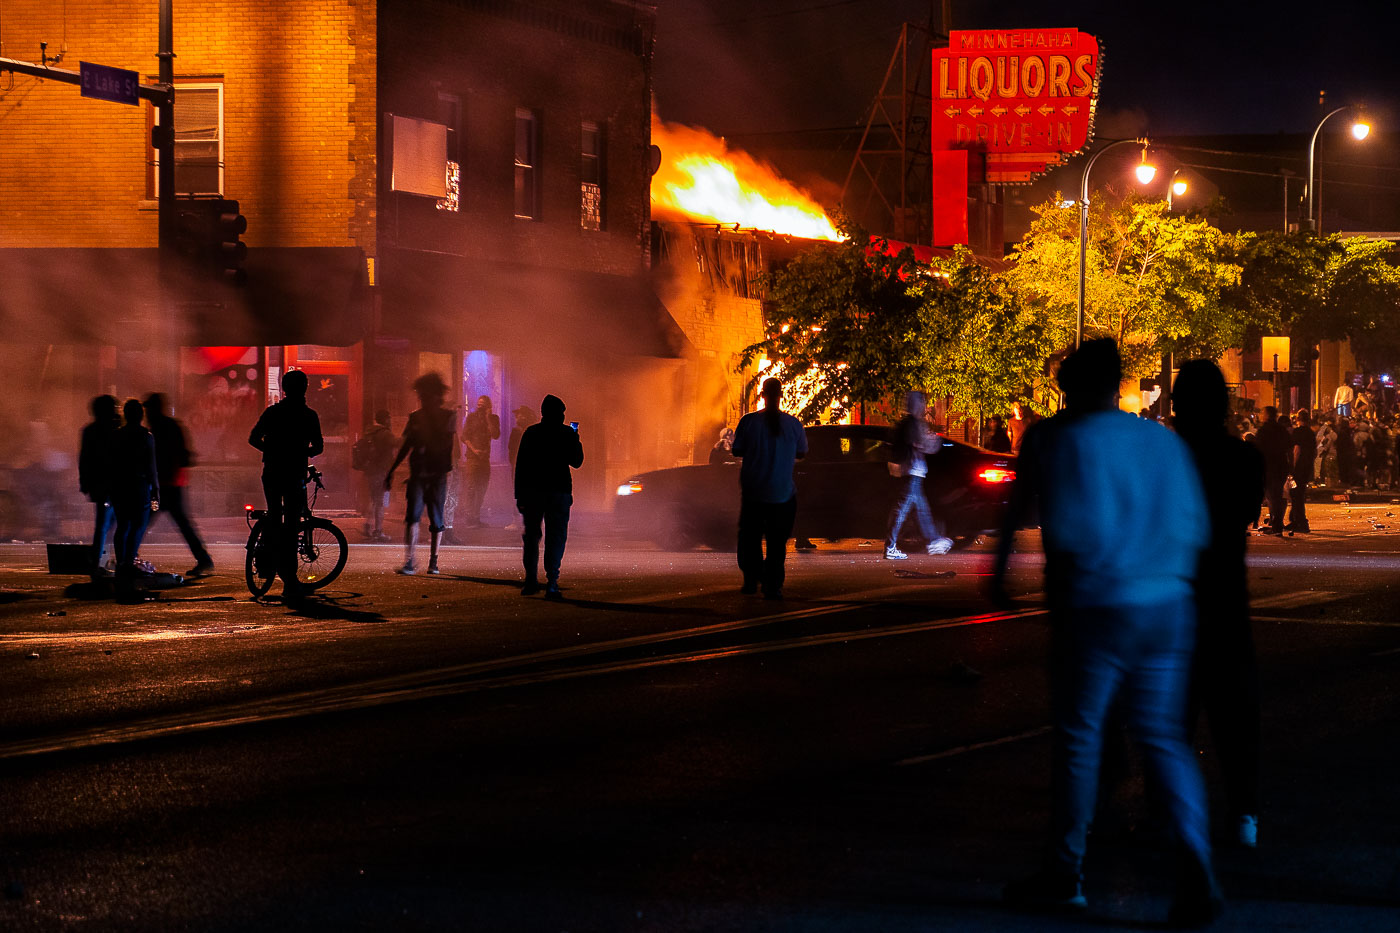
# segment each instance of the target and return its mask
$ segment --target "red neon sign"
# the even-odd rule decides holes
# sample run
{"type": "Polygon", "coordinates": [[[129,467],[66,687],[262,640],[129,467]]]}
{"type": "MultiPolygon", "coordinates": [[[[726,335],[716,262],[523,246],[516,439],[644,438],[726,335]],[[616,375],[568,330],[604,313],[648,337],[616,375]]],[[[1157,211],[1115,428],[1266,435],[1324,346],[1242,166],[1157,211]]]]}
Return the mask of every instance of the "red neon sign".
{"type": "Polygon", "coordinates": [[[986,182],[1005,184],[1024,183],[1083,150],[1090,143],[1098,90],[1100,54],[1096,37],[1075,29],[959,30],[950,35],[950,47],[933,51],[932,151],[963,149],[986,154],[986,182]]]}

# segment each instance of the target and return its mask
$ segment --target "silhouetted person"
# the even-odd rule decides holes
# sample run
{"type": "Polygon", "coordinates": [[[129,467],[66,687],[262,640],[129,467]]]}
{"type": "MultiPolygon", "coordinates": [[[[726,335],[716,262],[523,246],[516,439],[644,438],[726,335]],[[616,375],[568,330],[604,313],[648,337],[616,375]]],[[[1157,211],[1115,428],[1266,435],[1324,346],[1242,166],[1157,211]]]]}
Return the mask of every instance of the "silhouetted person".
{"type": "Polygon", "coordinates": [[[215,568],[212,559],[187,512],[184,493],[188,482],[187,471],[194,461],[180,423],[170,415],[165,397],[159,393],[152,393],[144,403],[146,419],[155,442],[160,491],[161,510],[172,518],[191,551],[196,563],[186,576],[196,578],[208,575],[215,568]]]}
{"type": "Polygon", "coordinates": [[[463,429],[463,439],[465,450],[465,495],[459,511],[462,520],[457,523],[459,527],[477,527],[481,525],[480,514],[490,480],[491,469],[490,456],[491,444],[501,436],[500,418],[492,412],[492,403],[488,396],[483,395],[478,398],[475,410],[469,413],[465,419],[463,429]]]}
{"type": "Polygon", "coordinates": [[[1287,429],[1279,420],[1277,408],[1267,405],[1264,410],[1265,417],[1256,432],[1254,442],[1264,457],[1265,467],[1265,497],[1269,510],[1269,524],[1263,533],[1279,535],[1283,533],[1284,513],[1284,487],[1289,471],[1292,442],[1287,429]]]}
{"type": "Polygon", "coordinates": [[[118,401],[113,395],[101,395],[93,399],[90,406],[94,420],[81,430],[78,464],[80,491],[94,504],[94,525],[91,564],[91,574],[94,580],[106,576],[104,561],[107,537],[112,530],[114,521],[113,498],[113,455],[115,436],[122,423],[118,410],[118,401]]]}
{"type": "Polygon", "coordinates": [[[419,377],[412,386],[419,399],[420,408],[411,413],[403,433],[403,442],[384,479],[384,489],[391,489],[393,472],[406,456],[409,460],[409,477],[406,485],[405,562],[396,572],[405,575],[416,574],[415,554],[420,522],[426,509],[430,534],[430,557],[427,574],[439,574],[438,559],[441,537],[445,528],[445,510],[448,474],[452,471],[455,457],[455,411],[443,406],[448,387],[439,374],[431,372],[419,377]]]}
{"type": "Polygon", "coordinates": [[[572,499],[572,469],[581,467],[584,455],[578,430],[564,423],[565,405],[557,396],[548,395],[542,400],[540,421],[523,431],[515,466],[514,493],[523,524],[523,560],[525,575],[522,595],[531,595],[539,591],[538,572],[541,527],[543,523],[546,598],[563,599],[558,583],[565,546],[572,499]]]}
{"type": "Polygon", "coordinates": [[[1352,428],[1348,418],[1343,417],[1338,419],[1336,427],[1337,436],[1335,442],[1339,483],[1343,488],[1349,487],[1355,483],[1356,452],[1352,428]]]}
{"type": "Polygon", "coordinates": [[[158,472],[154,439],[142,422],[144,411],[138,399],[128,399],[123,406],[124,425],[115,432],[112,449],[112,499],[116,520],[116,533],[114,543],[117,576],[120,584],[129,586],[140,573],[136,563],[143,538],[151,516],[159,502],[158,472]]]}
{"type": "Polygon", "coordinates": [[[374,415],[374,423],[357,443],[362,445],[361,468],[365,478],[365,487],[368,507],[362,532],[366,537],[375,540],[386,540],[387,536],[383,529],[384,517],[389,504],[390,492],[385,483],[395,454],[395,440],[390,426],[391,416],[387,409],[378,409],[374,415]]]}
{"type": "Polygon", "coordinates": [[[508,456],[513,478],[520,443],[524,433],[536,420],[535,411],[527,406],[521,406],[513,411],[515,421],[508,439],[508,456]]]}
{"type": "Polygon", "coordinates": [[[267,504],[269,526],[280,530],[275,543],[278,573],[282,579],[284,599],[297,599],[305,594],[296,576],[298,561],[296,546],[297,529],[306,507],[306,484],[310,458],[320,455],[324,448],[319,415],[305,403],[309,380],[304,371],[292,369],[281,377],[282,399],[265,409],[250,433],[249,444],[262,452],[262,482],[267,504]]]}
{"type": "Polygon", "coordinates": [[[950,550],[953,542],[940,534],[932,516],[924,491],[923,482],[928,472],[928,457],[936,454],[941,448],[941,442],[924,417],[927,406],[923,392],[909,392],[906,397],[906,413],[895,427],[893,448],[894,468],[898,475],[899,491],[890,516],[884,556],[886,560],[902,560],[908,557],[898,546],[899,533],[910,510],[914,510],[928,555],[943,554],[950,550]]]}
{"type": "Polygon", "coordinates": [[[993,600],[1008,606],[1004,583],[1013,536],[1038,502],[1051,622],[1051,684],[1054,731],[1051,843],[1041,872],[1006,887],[1007,902],[1038,908],[1084,907],[1081,871],[1089,825],[1094,813],[1105,721],[1117,697],[1158,783],[1182,849],[1178,889],[1170,918],[1177,923],[1206,922],[1222,908],[1212,869],[1204,784],[1187,738],[1185,717],[1195,633],[1192,579],[1210,536],[1202,490],[1190,453],[1181,439],[1161,426],[1116,409],[1122,362],[1114,341],[1090,340],[1063,361],[1057,377],[1068,402],[1065,410],[1033,428],[1022,443],[1016,482],[998,547],[991,587],[993,600]]]}
{"type": "Polygon", "coordinates": [[[1208,718],[1225,785],[1229,824],[1234,841],[1251,848],[1256,844],[1259,807],[1260,709],[1257,662],[1249,615],[1246,557],[1249,524],[1257,518],[1264,491],[1264,465],[1261,453],[1250,444],[1230,436],[1225,426],[1230,401],[1224,376],[1214,362],[1197,359],[1183,363],[1172,392],[1177,432],[1190,448],[1202,481],[1210,524],[1210,544],[1202,554],[1195,584],[1197,643],[1188,727],[1194,729],[1202,707],[1208,718]]]}
{"type": "Polygon", "coordinates": [[[738,534],[737,559],[743,578],[743,593],[757,593],[761,585],[765,599],[781,599],[785,576],[786,543],[792,534],[797,509],[796,490],[793,475],[796,460],[805,457],[808,447],[805,431],[798,419],[781,410],[782,385],[777,378],[769,378],[763,382],[761,393],[765,403],[764,409],[744,415],[736,427],[732,453],[742,460],[740,472],[741,500],[738,534]]]}
{"type": "Polygon", "coordinates": [[[726,426],[721,430],[717,439],[708,454],[708,464],[732,463],[736,459],[731,451],[735,434],[734,429],[726,426]]]}
{"type": "Polygon", "coordinates": [[[994,415],[989,420],[991,430],[984,449],[999,453],[1010,453],[1012,449],[1012,443],[1001,416],[994,415]]]}
{"type": "Polygon", "coordinates": [[[1295,413],[1294,418],[1295,425],[1290,436],[1290,472],[1293,483],[1289,490],[1290,506],[1285,529],[1294,533],[1310,533],[1310,527],[1306,512],[1307,486],[1314,480],[1314,465],[1316,454],[1317,438],[1310,426],[1310,414],[1305,408],[1295,413]]]}

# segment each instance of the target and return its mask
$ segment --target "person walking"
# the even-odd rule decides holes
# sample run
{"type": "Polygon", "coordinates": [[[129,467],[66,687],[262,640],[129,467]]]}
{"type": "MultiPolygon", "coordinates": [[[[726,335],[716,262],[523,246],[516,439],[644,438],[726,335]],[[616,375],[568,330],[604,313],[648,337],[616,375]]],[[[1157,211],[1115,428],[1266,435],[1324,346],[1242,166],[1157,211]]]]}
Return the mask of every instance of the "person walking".
{"type": "Polygon", "coordinates": [[[1257,448],[1230,436],[1223,425],[1230,402],[1223,373],[1212,361],[1199,359],[1183,362],[1173,390],[1177,431],[1191,451],[1202,482],[1210,525],[1210,544],[1201,556],[1194,589],[1198,631],[1187,729],[1193,731],[1204,709],[1224,781],[1230,838],[1236,844],[1250,849],[1257,845],[1259,805],[1260,737],[1260,700],[1257,661],[1249,614],[1246,557],[1249,524],[1257,517],[1264,492],[1264,462],[1257,448]]]}
{"type": "Polygon", "coordinates": [[[928,555],[943,554],[950,550],[953,542],[939,533],[924,493],[923,483],[928,471],[927,458],[940,450],[941,442],[924,419],[926,401],[923,393],[914,391],[906,395],[906,413],[894,429],[892,472],[898,476],[899,490],[890,518],[884,556],[886,560],[905,560],[908,555],[898,547],[899,534],[911,508],[915,513],[928,555]]]}
{"type": "Polygon", "coordinates": [[[102,395],[94,398],[89,405],[94,420],[83,428],[80,435],[80,449],[78,463],[80,491],[94,504],[94,525],[90,575],[94,581],[108,576],[104,563],[107,539],[113,528],[114,516],[113,503],[113,445],[122,421],[117,409],[118,401],[113,395],[102,395]]]}
{"type": "Polygon", "coordinates": [[[151,516],[159,507],[159,489],[155,442],[150,431],[142,424],[144,409],[137,399],[128,399],[123,406],[124,425],[115,432],[111,449],[112,501],[116,522],[114,545],[117,582],[122,588],[130,588],[142,573],[137,564],[140,548],[151,516]]]}
{"type": "Polygon", "coordinates": [[[514,493],[518,510],[522,517],[523,562],[525,573],[522,595],[539,593],[538,568],[542,524],[544,541],[545,597],[556,601],[563,598],[558,582],[565,548],[572,500],[572,470],[582,466],[584,455],[577,423],[564,424],[566,406],[559,397],[549,394],[541,402],[539,422],[527,428],[522,434],[515,464],[514,493]]]}
{"type": "Polygon", "coordinates": [[[274,543],[277,571],[283,582],[283,599],[288,602],[303,598],[305,593],[297,578],[297,529],[306,506],[306,488],[309,460],[323,453],[324,442],[318,413],[307,405],[308,377],[303,370],[291,370],[283,374],[280,380],[283,398],[265,409],[250,433],[249,444],[262,453],[262,483],[267,505],[267,520],[270,527],[279,530],[274,543]]]}
{"type": "Polygon", "coordinates": [[[1118,698],[1163,795],[1179,843],[1178,886],[1169,920],[1182,924],[1210,922],[1224,904],[1212,869],[1204,782],[1186,737],[1185,715],[1195,634],[1192,580],[1210,531],[1199,477],[1186,444],[1170,430],[1117,410],[1117,395],[1122,376],[1121,356],[1112,339],[1089,340],[1065,359],[1057,376],[1068,406],[1025,437],[988,591],[997,605],[1010,606],[1004,582],[1014,535],[1038,502],[1051,622],[1051,685],[1054,732],[1051,839],[1042,870],[1005,888],[1004,899],[1020,907],[1043,909],[1083,908],[1082,868],[1089,825],[1093,816],[1106,718],[1118,698]]]}
{"type": "Polygon", "coordinates": [[[1290,471],[1291,478],[1289,487],[1290,507],[1285,530],[1295,534],[1311,532],[1306,512],[1306,503],[1308,488],[1314,477],[1314,463],[1316,454],[1317,438],[1310,426],[1311,419],[1308,410],[1300,409],[1294,416],[1294,427],[1291,434],[1290,471]]]}
{"type": "Polygon", "coordinates": [[[475,410],[469,413],[464,421],[463,438],[465,449],[465,496],[459,510],[457,526],[461,528],[472,528],[481,526],[480,514],[490,480],[491,468],[490,457],[491,443],[501,437],[500,419],[492,410],[492,402],[488,396],[483,395],[478,398],[475,410]]]}
{"type": "Polygon", "coordinates": [[[1287,428],[1279,422],[1278,411],[1274,406],[1265,406],[1265,418],[1256,431],[1255,442],[1265,459],[1265,497],[1269,510],[1268,524],[1262,533],[1280,536],[1283,532],[1285,508],[1284,503],[1284,486],[1290,471],[1292,442],[1287,428]]]}
{"type": "Polygon", "coordinates": [[[405,563],[395,571],[403,576],[416,574],[415,552],[419,536],[419,525],[426,509],[430,534],[430,552],[427,574],[439,574],[438,555],[444,527],[448,475],[453,469],[456,445],[455,430],[455,411],[444,407],[443,402],[449,388],[438,373],[430,372],[419,377],[412,386],[419,399],[420,408],[411,413],[403,434],[403,441],[384,478],[383,487],[388,491],[392,486],[393,473],[406,456],[409,460],[409,476],[406,486],[405,544],[405,563]]]}
{"type": "Polygon", "coordinates": [[[198,578],[209,575],[214,569],[213,561],[187,511],[184,492],[188,484],[188,470],[193,464],[194,459],[188,445],[183,427],[171,414],[166,398],[160,393],[152,393],[144,401],[146,420],[154,439],[159,479],[161,512],[169,515],[176,525],[195,559],[195,566],[184,575],[189,578],[198,578]]]}
{"type": "Polygon", "coordinates": [[[374,423],[356,443],[351,455],[357,462],[357,468],[363,472],[367,502],[365,521],[362,531],[367,539],[375,541],[389,540],[383,526],[385,513],[389,505],[390,491],[384,484],[395,454],[395,440],[392,433],[390,412],[386,409],[378,409],[374,415],[374,423]]]}
{"type": "Polygon", "coordinates": [[[1012,453],[1011,439],[1005,427],[1003,417],[994,414],[989,420],[989,434],[985,446],[986,450],[999,453],[1012,453]]]}
{"type": "Polygon", "coordinates": [[[799,420],[781,409],[782,385],[777,378],[767,378],[762,385],[763,410],[744,414],[736,428],[731,453],[742,461],[740,471],[741,502],[738,532],[737,559],[743,577],[742,592],[752,594],[762,588],[765,598],[773,600],[783,599],[786,546],[794,527],[797,506],[796,489],[793,474],[796,460],[804,458],[808,448],[805,432],[799,420]]]}

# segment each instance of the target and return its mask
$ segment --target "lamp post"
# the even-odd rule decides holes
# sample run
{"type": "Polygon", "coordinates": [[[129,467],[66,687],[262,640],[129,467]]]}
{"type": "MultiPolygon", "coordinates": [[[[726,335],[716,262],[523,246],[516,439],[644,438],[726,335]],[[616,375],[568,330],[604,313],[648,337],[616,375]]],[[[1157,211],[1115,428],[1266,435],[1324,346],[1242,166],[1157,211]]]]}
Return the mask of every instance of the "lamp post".
{"type": "Polygon", "coordinates": [[[1150,182],[1155,172],[1155,168],[1145,162],[1147,141],[1146,137],[1113,141],[1096,152],[1087,163],[1082,175],[1079,203],[1080,216],[1077,317],[1075,348],[1082,346],[1085,323],[1085,299],[1089,202],[1088,185],[1090,172],[1099,157],[1114,147],[1131,144],[1143,146],[1143,162],[1137,167],[1138,179],[1145,184],[1150,182]]]}
{"type": "Polygon", "coordinates": [[[1166,201],[1168,213],[1173,209],[1173,196],[1180,196],[1185,194],[1188,188],[1188,184],[1185,180],[1179,181],[1176,180],[1181,168],[1173,169],[1173,171],[1167,187],[1167,194],[1166,201]]]}
{"type": "MultiPolygon", "coordinates": [[[[1311,138],[1308,156],[1307,194],[1308,208],[1308,229],[1313,232],[1317,232],[1317,222],[1314,214],[1315,160],[1315,150],[1318,137],[1323,126],[1330,118],[1342,112],[1355,109],[1349,105],[1336,109],[1324,116],[1317,126],[1311,138]]],[[[1364,140],[1369,133],[1370,129],[1369,124],[1358,120],[1352,127],[1352,134],[1358,140],[1364,140]]]]}

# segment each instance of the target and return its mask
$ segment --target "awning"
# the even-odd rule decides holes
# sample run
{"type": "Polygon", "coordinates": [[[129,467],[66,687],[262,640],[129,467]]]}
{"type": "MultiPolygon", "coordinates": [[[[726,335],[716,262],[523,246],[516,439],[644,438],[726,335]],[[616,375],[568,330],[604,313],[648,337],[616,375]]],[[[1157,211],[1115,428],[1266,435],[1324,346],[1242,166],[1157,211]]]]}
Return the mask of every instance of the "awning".
{"type": "Polygon", "coordinates": [[[246,263],[248,282],[235,287],[181,270],[173,279],[175,324],[162,327],[158,283],[158,256],[156,248],[70,248],[0,249],[0,340],[8,343],[145,346],[170,338],[184,346],[307,344],[349,346],[364,337],[368,303],[363,252],[357,247],[250,248],[246,263]]]}
{"type": "Polygon", "coordinates": [[[596,358],[635,356],[676,359],[685,356],[691,348],[685,336],[643,275],[618,275],[474,260],[450,254],[388,249],[381,258],[379,287],[382,298],[382,336],[410,340],[417,346],[450,349],[482,349],[537,357],[590,355],[596,358]]]}

